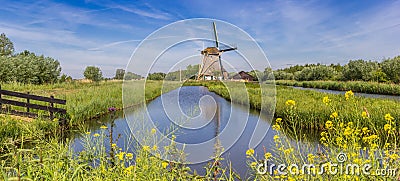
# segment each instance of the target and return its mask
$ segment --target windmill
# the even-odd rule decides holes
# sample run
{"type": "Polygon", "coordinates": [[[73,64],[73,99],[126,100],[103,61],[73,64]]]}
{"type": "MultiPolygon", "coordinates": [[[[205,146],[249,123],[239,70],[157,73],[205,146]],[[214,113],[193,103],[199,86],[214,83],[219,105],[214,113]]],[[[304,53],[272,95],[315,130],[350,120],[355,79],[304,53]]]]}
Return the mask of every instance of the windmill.
{"type": "Polygon", "coordinates": [[[219,79],[223,80],[227,78],[228,74],[226,70],[223,68],[221,58],[221,54],[224,52],[235,50],[238,48],[234,47],[236,48],[219,49],[219,45],[217,33],[216,26],[215,22],[213,22],[213,26],[215,42],[215,47],[208,47],[204,49],[201,53],[203,56],[197,79],[198,80],[215,80],[219,79]],[[217,76],[219,73],[220,77],[217,76]]]}

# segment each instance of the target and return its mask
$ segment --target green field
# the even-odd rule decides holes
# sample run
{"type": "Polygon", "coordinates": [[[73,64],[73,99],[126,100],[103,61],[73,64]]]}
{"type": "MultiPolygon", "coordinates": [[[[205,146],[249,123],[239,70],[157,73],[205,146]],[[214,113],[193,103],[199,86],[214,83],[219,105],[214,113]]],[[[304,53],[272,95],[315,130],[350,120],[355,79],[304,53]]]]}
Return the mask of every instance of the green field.
{"type": "MultiPolygon", "coordinates": [[[[130,180],[134,179],[147,180],[159,179],[164,180],[213,179],[213,173],[215,169],[219,170],[219,178],[226,180],[235,179],[235,174],[228,168],[223,168],[219,166],[206,168],[207,175],[201,176],[191,173],[190,169],[184,165],[166,162],[149,154],[149,149],[160,149],[151,144],[144,147],[137,145],[128,145],[136,148],[135,154],[125,152],[118,148],[112,149],[112,154],[105,152],[105,146],[103,140],[106,136],[105,130],[100,134],[85,134],[85,130],[79,127],[84,122],[108,112],[109,107],[123,108],[121,96],[122,92],[122,82],[109,81],[97,83],[68,83],[38,86],[17,84],[2,84],[3,89],[25,92],[29,90],[32,94],[45,95],[53,94],[57,98],[66,99],[68,114],[71,119],[70,124],[76,129],[81,129],[82,134],[86,135],[85,150],[76,154],[69,149],[69,142],[59,139],[58,122],[36,119],[28,122],[15,117],[4,115],[0,116],[1,157],[0,168],[3,179],[64,180],[93,180],[97,179],[114,180],[130,180]],[[22,144],[26,141],[34,145],[26,149],[22,144]]],[[[311,160],[320,163],[327,157],[335,157],[338,153],[337,149],[332,149],[321,155],[305,155],[294,145],[279,137],[279,134],[290,134],[297,140],[307,139],[303,134],[311,130],[315,130],[322,134],[317,139],[328,148],[339,148],[350,156],[353,162],[369,162],[376,166],[380,163],[377,157],[365,157],[365,153],[356,150],[365,150],[374,151],[386,159],[385,166],[399,168],[397,137],[399,137],[398,122],[400,106],[399,102],[388,100],[356,97],[349,92],[347,96],[322,93],[314,91],[293,89],[289,87],[277,86],[275,91],[271,85],[229,82],[226,86],[219,82],[189,82],[185,85],[201,85],[229,100],[243,104],[248,104],[253,108],[272,112],[274,107],[268,107],[276,102],[275,117],[283,119],[276,122],[273,128],[279,131],[276,141],[276,152],[281,153],[272,157],[266,152],[265,157],[288,163],[304,164],[311,160]],[[276,93],[276,101],[272,98],[276,93]],[[300,135],[298,130],[302,130],[300,135]]],[[[274,179],[365,179],[375,179],[380,178],[375,176],[361,177],[348,177],[344,175],[339,175],[327,177],[310,177],[300,174],[277,178],[263,175],[256,175],[257,179],[267,180],[274,179]]],[[[146,84],[145,100],[135,94],[131,98],[133,103],[139,104],[153,99],[161,94],[161,82],[151,81],[146,84]]],[[[264,155],[253,155],[250,150],[248,156],[250,170],[255,170],[254,164],[264,155]]],[[[140,80],[129,84],[134,87],[144,85],[140,80]]],[[[172,84],[166,91],[173,89],[177,84],[172,84]]],[[[176,149],[172,154],[184,154],[176,149]]],[[[148,138],[152,138],[152,133],[149,129],[148,138]]],[[[173,142],[170,149],[174,148],[173,142]]]]}
{"type": "Polygon", "coordinates": [[[291,86],[295,86],[309,88],[314,88],[331,90],[335,90],[344,91],[351,90],[354,92],[389,95],[400,95],[400,85],[391,83],[392,84],[386,83],[371,82],[357,81],[350,81],[346,82],[336,81],[304,81],[284,80],[278,80],[274,82],[278,85],[291,86]]]}

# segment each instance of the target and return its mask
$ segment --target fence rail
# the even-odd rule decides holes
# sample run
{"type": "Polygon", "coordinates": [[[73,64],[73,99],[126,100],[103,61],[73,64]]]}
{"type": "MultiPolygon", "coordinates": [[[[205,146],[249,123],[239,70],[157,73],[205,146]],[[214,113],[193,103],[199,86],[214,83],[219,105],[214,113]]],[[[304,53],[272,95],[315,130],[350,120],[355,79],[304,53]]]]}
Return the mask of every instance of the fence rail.
{"type": "Polygon", "coordinates": [[[35,109],[39,110],[48,111],[50,114],[49,118],[54,120],[54,113],[65,114],[68,112],[64,109],[55,107],[54,104],[59,104],[64,105],[66,104],[66,100],[58,99],[54,98],[54,96],[46,97],[34,95],[27,93],[23,93],[10,91],[6,90],[2,90],[0,84],[0,111],[4,113],[8,113],[21,116],[32,117],[38,117],[38,114],[30,112],[30,109],[35,109]],[[17,106],[20,107],[24,107],[26,108],[26,112],[20,111],[15,110],[5,109],[2,108],[2,104],[9,105],[17,106]],[[26,99],[26,102],[23,102],[7,99],[2,98],[2,95],[26,99]],[[30,103],[31,100],[34,100],[44,102],[46,102],[50,105],[48,106],[41,105],[30,103]]]}

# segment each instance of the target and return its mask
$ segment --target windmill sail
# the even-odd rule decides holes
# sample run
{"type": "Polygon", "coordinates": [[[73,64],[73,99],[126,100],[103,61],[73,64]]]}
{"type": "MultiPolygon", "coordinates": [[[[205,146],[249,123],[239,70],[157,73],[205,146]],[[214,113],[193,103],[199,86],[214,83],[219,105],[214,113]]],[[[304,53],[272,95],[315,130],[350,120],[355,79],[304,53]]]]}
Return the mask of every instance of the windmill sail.
{"type": "Polygon", "coordinates": [[[230,48],[222,50],[219,50],[219,44],[215,21],[214,23],[213,21],[214,36],[215,40],[215,46],[217,47],[208,47],[204,49],[201,53],[203,56],[198,76],[198,80],[213,80],[222,79],[222,80],[226,78],[228,74],[226,70],[223,68],[221,58],[221,54],[224,52],[234,50],[237,48],[230,48]]]}

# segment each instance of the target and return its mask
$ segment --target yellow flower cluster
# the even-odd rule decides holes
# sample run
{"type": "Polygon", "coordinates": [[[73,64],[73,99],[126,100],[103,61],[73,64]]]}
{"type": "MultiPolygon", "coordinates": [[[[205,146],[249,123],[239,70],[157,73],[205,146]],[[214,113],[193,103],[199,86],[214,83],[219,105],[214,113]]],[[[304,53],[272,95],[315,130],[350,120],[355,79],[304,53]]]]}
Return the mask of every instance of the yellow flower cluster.
{"type": "Polygon", "coordinates": [[[250,156],[254,155],[254,149],[248,149],[246,152],[247,157],[248,156],[250,156]]]}
{"type": "Polygon", "coordinates": [[[333,128],[333,124],[332,121],[326,121],[325,125],[326,129],[332,129],[333,128]]]}
{"type": "Polygon", "coordinates": [[[365,111],[363,111],[362,113],[362,117],[365,119],[370,117],[369,116],[367,112],[365,111]]]}
{"type": "Polygon", "coordinates": [[[330,100],[328,96],[324,96],[326,97],[323,97],[323,102],[324,104],[329,105],[330,101],[331,103],[331,98],[330,100]]]}
{"type": "Polygon", "coordinates": [[[268,160],[268,159],[272,157],[272,154],[270,152],[266,152],[264,155],[264,158],[268,160]]]}
{"type": "Polygon", "coordinates": [[[146,145],[144,147],[143,145],[143,150],[147,152],[151,151],[150,150],[150,147],[146,145]]]}
{"type": "Polygon", "coordinates": [[[132,173],[132,169],[133,171],[135,167],[136,166],[132,165],[130,166],[126,168],[125,167],[124,173],[128,175],[130,175],[132,173]]]}
{"type": "Polygon", "coordinates": [[[272,126],[273,129],[277,131],[281,130],[281,129],[280,125],[276,124],[272,126]]]}
{"type": "Polygon", "coordinates": [[[337,112],[333,112],[330,116],[330,118],[335,119],[338,117],[338,113],[337,112]]]}
{"type": "Polygon", "coordinates": [[[387,122],[388,123],[384,125],[384,131],[388,133],[389,134],[393,133],[395,130],[395,125],[393,121],[395,119],[389,114],[391,113],[387,113],[384,117],[387,122]]]}
{"type": "Polygon", "coordinates": [[[126,158],[130,160],[133,159],[133,154],[131,153],[126,153],[126,158]]]}
{"type": "Polygon", "coordinates": [[[296,104],[294,100],[287,100],[285,104],[288,106],[295,106],[296,104]]]}
{"type": "Polygon", "coordinates": [[[117,154],[116,155],[120,161],[123,161],[124,159],[125,152],[120,152],[117,154]]]}
{"type": "Polygon", "coordinates": [[[348,90],[345,94],[346,101],[347,100],[348,100],[355,95],[354,94],[351,90],[349,92],[348,90]]]}
{"type": "Polygon", "coordinates": [[[388,113],[385,115],[385,120],[389,121],[390,122],[394,120],[394,118],[390,115],[392,114],[388,113]]]}
{"type": "Polygon", "coordinates": [[[162,168],[165,168],[163,169],[168,168],[166,167],[170,164],[167,162],[162,162],[162,168]]]}

